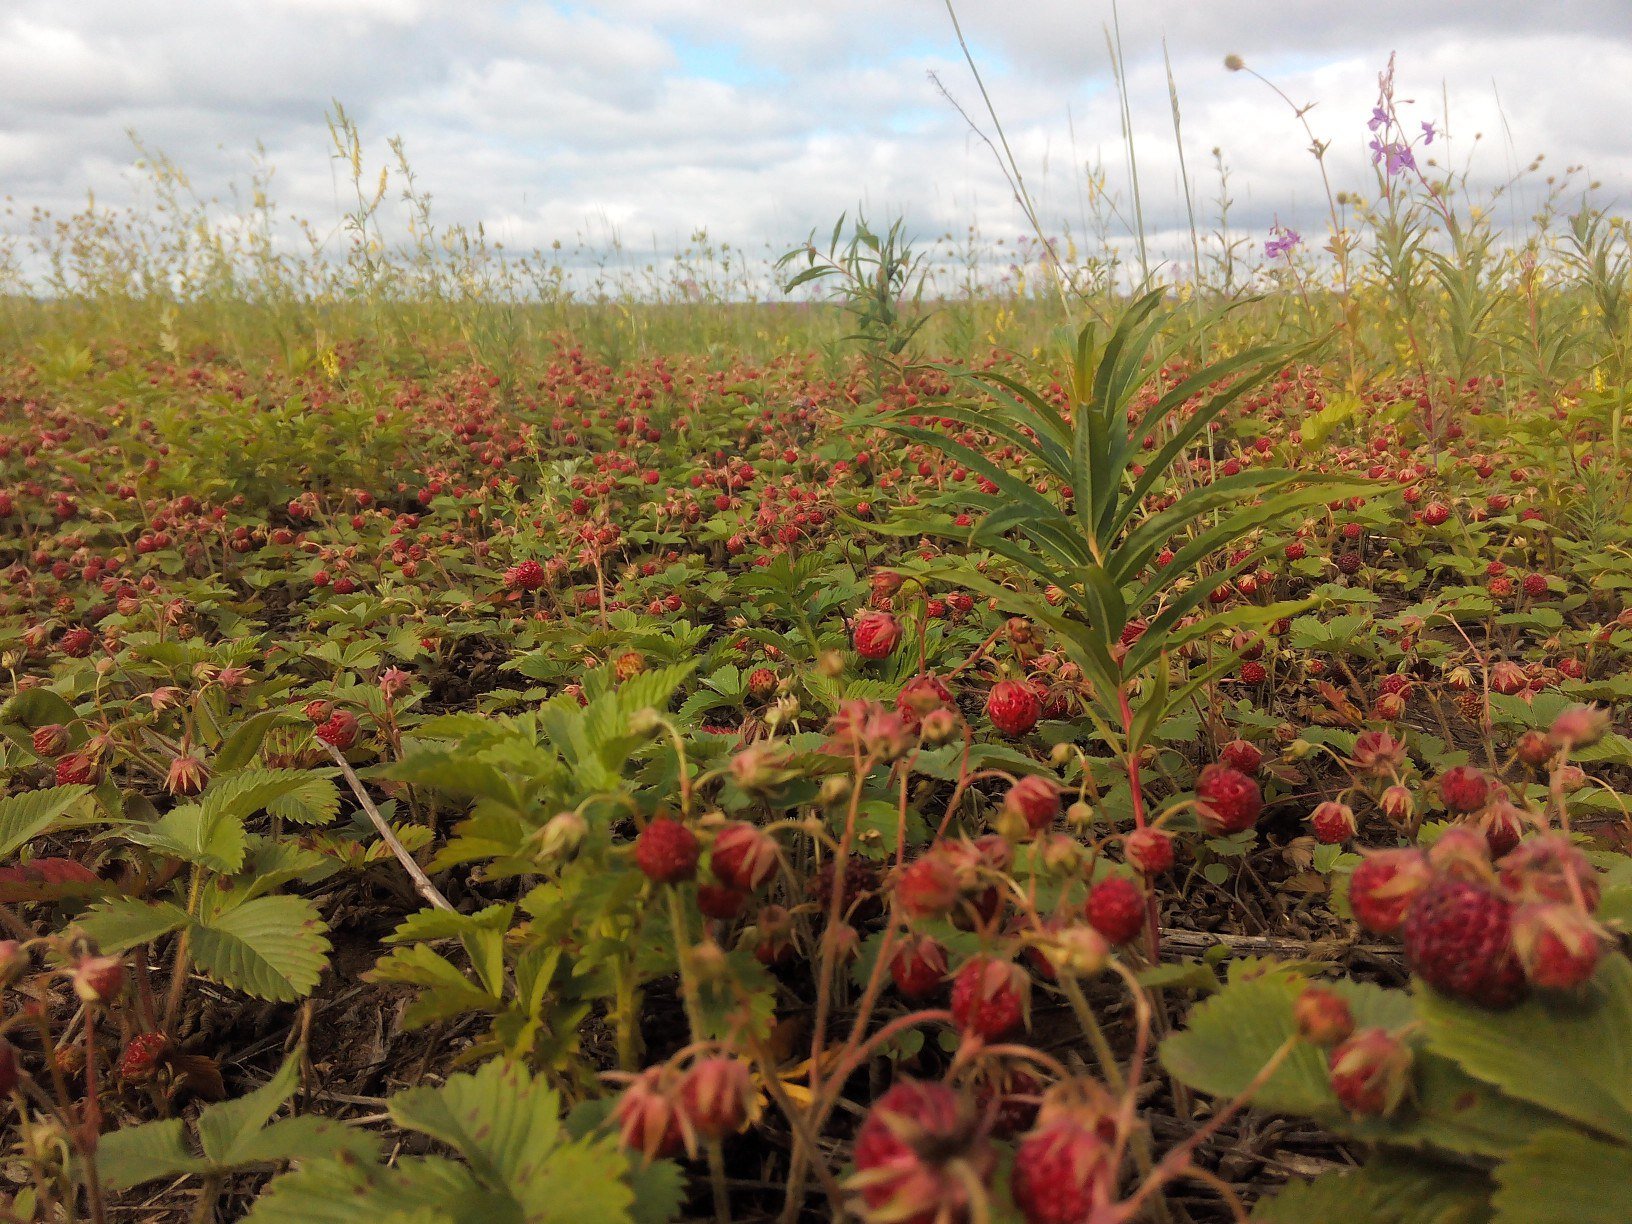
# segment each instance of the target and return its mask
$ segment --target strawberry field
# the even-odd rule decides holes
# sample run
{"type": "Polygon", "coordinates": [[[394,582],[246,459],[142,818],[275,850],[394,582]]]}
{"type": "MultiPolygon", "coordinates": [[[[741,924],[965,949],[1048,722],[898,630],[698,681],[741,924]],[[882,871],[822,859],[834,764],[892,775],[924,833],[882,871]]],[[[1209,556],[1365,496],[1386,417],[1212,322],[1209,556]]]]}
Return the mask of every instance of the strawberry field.
{"type": "Polygon", "coordinates": [[[0,1129],[0,1220],[488,1221],[865,1220],[886,1224],[1321,1221],[1607,1224],[1632,1218],[1632,738],[1629,260],[1625,225],[1585,208],[1509,248],[1471,211],[1380,173],[1376,196],[1333,235],[1334,264],[1267,266],[1251,298],[1202,284],[928,297],[903,233],[850,228],[792,252],[779,271],[804,304],[437,301],[403,291],[249,302],[75,289],[51,300],[8,299],[0,385],[0,1129]]]}

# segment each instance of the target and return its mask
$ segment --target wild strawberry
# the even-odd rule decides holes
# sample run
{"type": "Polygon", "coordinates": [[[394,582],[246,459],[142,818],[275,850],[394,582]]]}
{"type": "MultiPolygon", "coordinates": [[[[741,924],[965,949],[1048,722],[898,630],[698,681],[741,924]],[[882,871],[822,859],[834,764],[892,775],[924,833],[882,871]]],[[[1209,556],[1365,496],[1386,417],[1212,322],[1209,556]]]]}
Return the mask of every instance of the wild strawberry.
{"type": "Polygon", "coordinates": [[[96,640],[92,630],[82,626],[77,626],[65,632],[57,645],[62,653],[71,658],[86,658],[94,648],[96,640]]]}
{"type": "Polygon", "coordinates": [[[1590,914],[1596,910],[1600,897],[1600,888],[1596,871],[1584,853],[1565,834],[1550,833],[1531,838],[1503,857],[1497,866],[1501,884],[1521,902],[1550,901],[1575,903],[1590,914]]]}
{"type": "Polygon", "coordinates": [[[1339,1101],[1348,1112],[1358,1117],[1385,1117],[1395,1112],[1409,1092],[1413,1055],[1405,1043],[1381,1028],[1369,1028],[1358,1032],[1332,1049],[1328,1059],[1329,1082],[1339,1101]]]}
{"type": "Polygon", "coordinates": [[[622,1146],[630,1151],[639,1153],[647,1162],[677,1154],[685,1141],[685,1126],[678,1100],[678,1085],[675,1071],[665,1064],[646,1069],[629,1082],[613,1106],[612,1116],[617,1125],[622,1146]]]}
{"type": "Polygon", "coordinates": [[[1247,740],[1237,738],[1228,742],[1219,750],[1219,760],[1224,764],[1250,777],[1256,776],[1262,766],[1263,754],[1257,747],[1247,740]]]}
{"type": "Polygon", "coordinates": [[[1401,767],[1406,761],[1406,748],[1391,732],[1383,730],[1370,730],[1358,734],[1350,757],[1357,767],[1373,774],[1386,775],[1401,767]]]}
{"type": "Polygon", "coordinates": [[[1378,689],[1382,695],[1403,695],[1409,692],[1411,685],[1410,678],[1400,673],[1389,673],[1379,682],[1378,689]]]}
{"type": "Polygon", "coordinates": [[[1017,738],[1026,734],[1035,726],[1041,715],[1041,704],[1035,691],[1029,684],[1012,680],[1003,680],[994,685],[987,696],[986,712],[994,727],[1009,738],[1017,738]]]}
{"type": "Polygon", "coordinates": [[[940,989],[947,973],[948,967],[944,949],[937,941],[927,936],[908,936],[893,954],[889,966],[891,979],[897,991],[909,1000],[918,1001],[929,997],[940,989]]]}
{"type": "Polygon", "coordinates": [[[653,883],[670,884],[692,879],[695,873],[700,851],[697,838],[688,827],[674,819],[660,816],[650,821],[635,839],[634,860],[639,870],[653,883]]]}
{"type": "Polygon", "coordinates": [[[1089,891],[1085,908],[1085,915],[1090,925],[1114,946],[1129,943],[1144,929],[1146,917],[1146,894],[1140,886],[1124,876],[1110,876],[1095,884],[1089,891]]]}
{"type": "Polygon", "coordinates": [[[741,912],[750,894],[724,884],[705,884],[698,885],[697,896],[698,908],[706,917],[719,921],[729,921],[735,919],[741,912]]]}
{"type": "Polygon", "coordinates": [[[1263,663],[1252,661],[1242,662],[1239,672],[1239,677],[1242,682],[1251,685],[1256,685],[1264,683],[1269,675],[1263,663]]]}
{"type": "Polygon", "coordinates": [[[1375,934],[1392,935],[1399,931],[1413,902],[1432,882],[1434,874],[1422,852],[1411,847],[1369,853],[1350,877],[1349,898],[1353,914],[1362,927],[1375,934]]]}
{"type": "Polygon", "coordinates": [[[949,856],[937,844],[900,869],[895,878],[894,891],[900,910],[908,920],[943,916],[949,913],[958,900],[961,890],[956,870],[949,856]]]}
{"type": "Polygon", "coordinates": [[[1518,806],[1504,793],[1499,795],[1469,819],[1471,826],[1482,834],[1493,857],[1499,858],[1516,848],[1523,836],[1534,827],[1536,821],[1532,814],[1518,806]]]}
{"type": "MultiPolygon", "coordinates": [[[[873,919],[882,909],[877,895],[880,890],[880,879],[877,869],[865,859],[851,856],[844,859],[843,888],[844,892],[843,903],[844,910],[859,919],[873,919]]],[[[818,912],[824,915],[828,912],[837,875],[837,857],[830,856],[825,858],[807,884],[807,895],[818,905],[818,912]]]]}
{"type": "Polygon", "coordinates": [[[1494,692],[1504,695],[1515,695],[1524,691],[1529,685],[1529,677],[1524,668],[1514,662],[1505,660],[1495,664],[1490,670],[1490,687],[1494,692]]]}
{"type": "Polygon", "coordinates": [[[896,703],[897,711],[913,725],[932,712],[953,707],[954,698],[949,688],[941,678],[933,674],[922,674],[908,681],[897,694],[896,703]]]}
{"type": "Polygon", "coordinates": [[[55,765],[54,774],[57,785],[99,784],[103,773],[100,760],[93,752],[69,752],[58,758],[55,765]]]}
{"type": "Polygon", "coordinates": [[[1610,718],[1608,711],[1594,705],[1577,705],[1567,708],[1557,715],[1548,731],[1548,740],[1565,750],[1572,750],[1594,744],[1609,730],[1610,718]]]}
{"type": "Polygon", "coordinates": [[[81,958],[71,969],[70,976],[75,993],[84,1003],[93,1004],[104,1003],[118,996],[123,989],[125,978],[125,966],[120,958],[113,956],[95,956],[81,958]]]}
{"type": "Polygon", "coordinates": [[[1363,562],[1359,553],[1350,551],[1339,554],[1335,559],[1335,564],[1340,573],[1351,576],[1357,573],[1361,569],[1363,562]]]}
{"type": "Polygon", "coordinates": [[[55,759],[68,750],[71,740],[67,728],[60,724],[48,724],[34,730],[31,737],[32,748],[36,755],[44,759],[55,759]]]}
{"type": "Polygon", "coordinates": [[[1029,1071],[1011,1062],[985,1059],[971,1089],[981,1116],[988,1118],[991,1132],[996,1138],[1007,1139],[1028,1129],[1035,1123],[1043,1086],[1029,1071]]]}
{"type": "Polygon", "coordinates": [[[1522,583],[1523,592],[1532,599],[1537,599],[1547,595],[1549,588],[1548,578],[1544,575],[1539,573],[1532,573],[1525,576],[1522,583]]]}
{"type": "Polygon", "coordinates": [[[1487,881],[1492,877],[1490,845],[1481,831],[1470,825],[1455,825],[1444,830],[1427,852],[1428,863],[1437,874],[1481,882],[1487,881]]]}
{"type": "Polygon", "coordinates": [[[762,964],[771,967],[786,963],[795,951],[793,918],[789,911],[783,906],[772,904],[762,906],[755,918],[753,929],[744,936],[752,942],[754,955],[762,964]]]}
{"type": "Polygon", "coordinates": [[[1439,794],[1447,809],[1455,813],[1463,814],[1477,811],[1486,804],[1490,792],[1490,781],[1483,772],[1472,766],[1457,766],[1448,770],[1439,778],[1438,785],[1439,794]]]}
{"type": "Polygon", "coordinates": [[[1294,1005],[1294,1022],[1301,1038],[1315,1045],[1330,1047],[1348,1039],[1354,1030],[1354,1020],[1348,1004],[1342,997],[1331,990],[1316,984],[1304,988],[1294,1005]]]}
{"type": "Polygon", "coordinates": [[[1016,1150],[1011,1175],[1012,1197],[1027,1224],[1082,1224],[1104,1206],[1112,1188],[1111,1146],[1097,1130],[1066,1114],[1046,1122],[1021,1140],[1016,1150]]]}
{"type": "Polygon", "coordinates": [[[1548,734],[1538,730],[1528,730],[1521,736],[1515,748],[1515,753],[1519,760],[1533,768],[1543,768],[1558,751],[1559,745],[1555,744],[1548,734]]]}
{"type": "Polygon", "coordinates": [[[861,657],[872,660],[883,659],[892,653],[901,639],[902,631],[900,624],[892,614],[883,611],[871,610],[862,613],[855,619],[852,634],[854,648],[861,657]]]}
{"type": "Polygon", "coordinates": [[[1025,949],[1026,958],[1046,981],[1054,982],[1061,978],[1094,978],[1106,971],[1111,955],[1111,944],[1104,935],[1090,925],[1067,922],[1056,916],[1031,933],[1025,949]]]}
{"type": "Polygon", "coordinates": [[[1427,503],[1422,510],[1422,519],[1425,524],[1436,527],[1442,525],[1449,520],[1451,513],[1449,507],[1441,501],[1434,500],[1427,503]]]}
{"type": "Polygon", "coordinates": [[[618,683],[625,683],[646,670],[646,660],[640,652],[631,650],[620,653],[612,660],[612,672],[618,683]]]}
{"type": "Polygon", "coordinates": [[[1520,905],[1513,915],[1512,935],[1514,950],[1527,978],[1532,985],[1543,989],[1568,990],[1580,985],[1594,974],[1607,942],[1604,931],[1574,903],[1545,901],[1520,905]]]}
{"type": "Polygon", "coordinates": [[[1466,880],[1444,877],[1428,887],[1412,905],[1401,930],[1407,959],[1414,972],[1444,993],[1490,1008],[1509,1007],[1524,995],[1525,975],[1511,947],[1513,904],[1491,888],[1466,880]]]}
{"type": "Polygon", "coordinates": [[[1130,832],[1124,840],[1124,852],[1128,863],[1145,876],[1161,875],[1172,867],[1175,857],[1172,837],[1163,830],[1152,828],[1145,828],[1130,832]]]}
{"type": "Polygon", "coordinates": [[[1253,826],[1262,810],[1262,796],[1257,783],[1238,770],[1222,763],[1214,763],[1203,767],[1194,785],[1197,798],[1196,812],[1205,832],[1212,836],[1221,836],[1240,832],[1253,826]]]}
{"type": "Polygon", "coordinates": [[[145,1081],[153,1076],[161,1059],[167,1051],[168,1040],[164,1033],[157,1032],[147,1032],[134,1034],[123,1048],[116,1073],[126,1081],[145,1081]]]}
{"type": "Polygon", "coordinates": [[[1028,774],[1016,781],[1006,793],[1003,804],[1003,814],[1016,817],[1020,826],[1027,835],[1034,835],[1046,828],[1060,814],[1061,806],[1059,786],[1040,775],[1028,774]]]}
{"type": "Polygon", "coordinates": [[[1287,560],[1295,562],[1304,559],[1307,554],[1307,549],[1304,543],[1300,541],[1293,541],[1285,547],[1284,554],[1287,560]]]}
{"type": "Polygon", "coordinates": [[[1023,970],[1011,962],[979,955],[964,964],[953,979],[951,1009],[955,1025],[965,1034],[996,1041],[1011,1035],[1023,1026],[1028,1011],[1029,979],[1023,970]]]}
{"type": "Polygon", "coordinates": [[[209,771],[202,761],[192,755],[182,755],[173,759],[168,768],[165,785],[170,794],[179,797],[186,797],[199,794],[209,782],[209,771]]]}
{"type": "Polygon", "coordinates": [[[357,717],[348,710],[337,709],[330,716],[327,721],[316,728],[314,733],[318,739],[344,752],[355,744],[360,726],[357,717]]]}
{"type": "Polygon", "coordinates": [[[741,1130],[749,1118],[756,1094],[748,1067],[739,1059],[723,1055],[701,1058],[690,1066],[680,1081],[678,1092],[678,1104],[685,1118],[697,1135],[706,1140],[717,1141],[741,1130]]]}
{"type": "Polygon", "coordinates": [[[752,700],[764,702],[776,693],[777,681],[776,673],[768,668],[761,667],[753,670],[748,677],[747,691],[752,700]]]}
{"type": "Polygon", "coordinates": [[[760,888],[773,875],[778,859],[777,845],[774,838],[757,827],[744,821],[734,821],[721,826],[715,835],[711,856],[713,874],[723,883],[742,892],[751,893],[760,888]]]}
{"type": "Polygon", "coordinates": [[[1334,801],[1325,801],[1318,805],[1310,816],[1310,825],[1318,842],[1328,845],[1340,844],[1353,838],[1357,830],[1356,818],[1352,809],[1347,804],[1334,801]]]}
{"type": "Polygon", "coordinates": [[[967,1220],[996,1162],[971,1101],[943,1084],[901,1079],[875,1101],[856,1135],[853,1157],[858,1173],[847,1183],[867,1207],[864,1217],[899,1224],[953,1224],[967,1220]]]}
{"type": "Polygon", "coordinates": [[[1396,784],[1386,787],[1379,799],[1379,806],[1391,822],[1402,827],[1409,823],[1415,811],[1415,797],[1410,789],[1402,784],[1396,784]]]}

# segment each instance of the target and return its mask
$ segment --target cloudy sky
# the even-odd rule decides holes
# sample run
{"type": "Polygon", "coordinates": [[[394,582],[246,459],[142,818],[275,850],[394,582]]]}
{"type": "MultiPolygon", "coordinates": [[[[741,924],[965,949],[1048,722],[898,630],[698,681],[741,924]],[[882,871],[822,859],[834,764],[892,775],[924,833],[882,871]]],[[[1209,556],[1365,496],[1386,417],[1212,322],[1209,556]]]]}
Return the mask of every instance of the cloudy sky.
{"type": "MultiPolygon", "coordinates": [[[[933,72],[984,126],[987,121],[939,0],[0,0],[0,189],[19,218],[36,205],[56,210],[136,198],[129,130],[181,163],[206,194],[242,180],[258,141],[277,170],[273,190],[282,209],[333,226],[345,188],[330,157],[324,111],[339,98],[360,122],[372,156],[385,160],[387,137],[400,135],[443,221],[483,222],[514,249],[616,233],[633,249],[669,251],[699,228],[755,251],[784,246],[861,202],[877,214],[901,209],[923,235],[978,223],[988,236],[1019,234],[1021,221],[990,153],[929,79],[933,72]]],[[[1202,203],[1215,193],[1211,149],[1228,159],[1240,226],[1316,225],[1325,205],[1318,175],[1293,112],[1260,83],[1221,66],[1233,52],[1280,85],[1328,141],[1337,186],[1367,184],[1366,126],[1380,68],[1397,52],[1399,91],[1410,115],[1450,130],[1449,155],[1487,186],[1504,181],[1541,152],[1552,172],[1583,163],[1609,203],[1632,198],[1632,0],[1369,0],[1364,4],[1274,0],[1127,0],[1121,31],[1148,225],[1156,231],[1182,225],[1163,42],[1178,86],[1185,149],[1202,203]]],[[[1111,0],[959,0],[959,14],[1018,158],[1051,224],[1082,225],[1084,165],[1101,162],[1126,206],[1126,159],[1104,33],[1111,0]]]]}

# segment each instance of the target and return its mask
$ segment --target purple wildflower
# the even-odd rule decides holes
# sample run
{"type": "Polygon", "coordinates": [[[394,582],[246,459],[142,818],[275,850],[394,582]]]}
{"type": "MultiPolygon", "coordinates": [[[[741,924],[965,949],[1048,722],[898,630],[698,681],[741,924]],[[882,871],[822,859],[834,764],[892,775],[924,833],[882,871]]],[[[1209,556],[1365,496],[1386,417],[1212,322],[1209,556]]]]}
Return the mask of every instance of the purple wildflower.
{"type": "Polygon", "coordinates": [[[1421,125],[1423,133],[1423,142],[1424,146],[1430,145],[1437,134],[1434,123],[1430,121],[1423,121],[1421,125]]]}
{"type": "Polygon", "coordinates": [[[1368,130],[1375,132],[1389,122],[1389,114],[1382,105],[1376,105],[1368,124],[1368,130]]]}
{"type": "Polygon", "coordinates": [[[1401,142],[1383,142],[1374,138],[1369,146],[1373,154],[1373,163],[1384,162],[1387,174],[1393,176],[1404,170],[1416,170],[1416,164],[1410,146],[1401,142]]]}
{"type": "Polygon", "coordinates": [[[1278,225],[1272,227],[1270,239],[1264,245],[1264,255],[1269,259],[1289,257],[1292,250],[1302,243],[1301,235],[1295,231],[1278,225]]]}

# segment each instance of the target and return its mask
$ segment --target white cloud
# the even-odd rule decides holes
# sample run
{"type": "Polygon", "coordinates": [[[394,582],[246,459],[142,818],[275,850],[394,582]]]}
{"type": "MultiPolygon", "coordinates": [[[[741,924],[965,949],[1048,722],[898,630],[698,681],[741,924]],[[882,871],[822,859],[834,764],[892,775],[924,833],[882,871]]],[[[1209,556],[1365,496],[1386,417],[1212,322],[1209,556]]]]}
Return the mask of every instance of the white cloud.
{"type": "MultiPolygon", "coordinates": [[[[673,250],[700,226],[753,252],[788,244],[862,200],[874,213],[903,209],[920,232],[960,231],[973,219],[991,236],[1019,235],[1020,217],[990,153],[927,79],[933,70],[983,127],[989,124],[937,0],[833,0],[796,6],[752,0],[614,0],[503,5],[462,0],[225,0],[219,3],[13,0],[0,18],[0,184],[20,214],[35,205],[69,211],[93,188],[102,202],[136,199],[127,128],[171,155],[206,196],[243,177],[256,142],[265,143],[283,209],[331,225],[340,199],[323,116],[336,97],[358,118],[375,158],[400,133],[443,222],[481,223],[513,247],[544,246],[612,223],[637,250],[673,250]]],[[[1148,225],[1184,229],[1163,43],[1178,84],[1188,169],[1202,206],[1216,191],[1208,152],[1218,146],[1230,164],[1237,223],[1262,231],[1273,218],[1318,226],[1325,195],[1292,110],[1257,80],[1222,69],[1225,53],[1240,53],[1310,111],[1338,187],[1366,187],[1365,129],[1380,67],[1398,51],[1400,94],[1417,99],[1412,112],[1448,127],[1455,159],[1480,139],[1472,180],[1486,191],[1544,151],[1550,168],[1583,162],[1611,195],[1632,196],[1632,155],[1622,117],[1632,109],[1632,30],[1621,0],[1485,0],[1376,0],[1364,6],[1308,5],[1285,0],[1151,0],[1122,6],[1122,45],[1148,225]]],[[[958,9],[1012,143],[1048,220],[1082,228],[1083,166],[1100,161],[1126,206],[1125,154],[1104,39],[1109,0],[963,0],[958,9]]]]}

